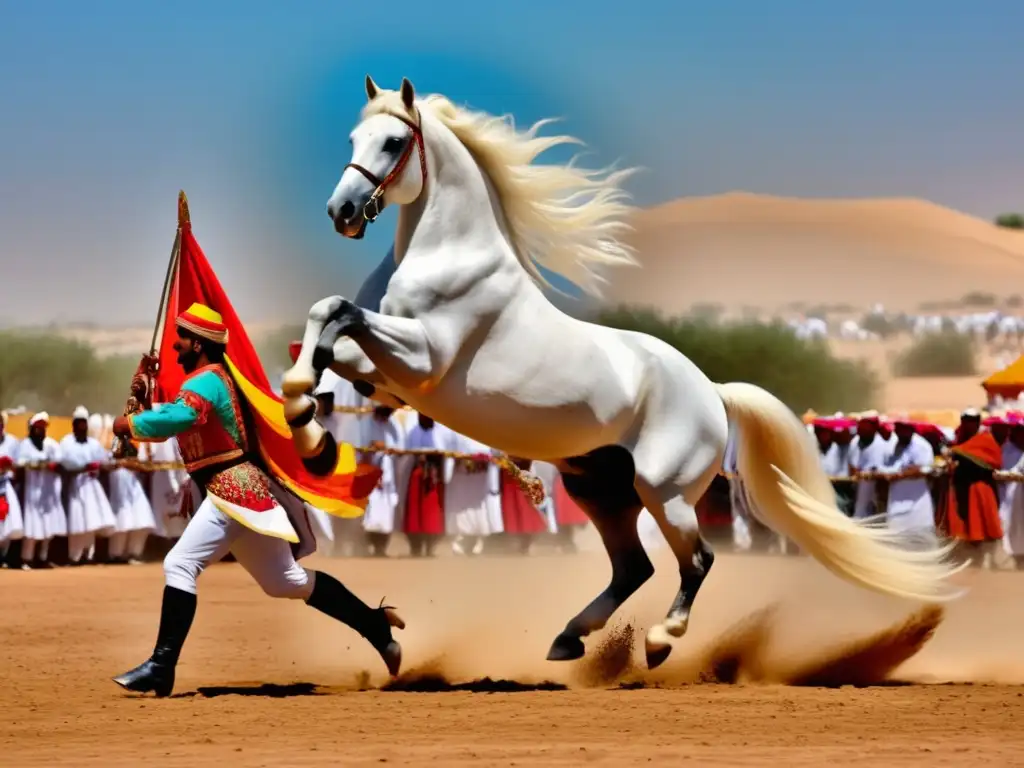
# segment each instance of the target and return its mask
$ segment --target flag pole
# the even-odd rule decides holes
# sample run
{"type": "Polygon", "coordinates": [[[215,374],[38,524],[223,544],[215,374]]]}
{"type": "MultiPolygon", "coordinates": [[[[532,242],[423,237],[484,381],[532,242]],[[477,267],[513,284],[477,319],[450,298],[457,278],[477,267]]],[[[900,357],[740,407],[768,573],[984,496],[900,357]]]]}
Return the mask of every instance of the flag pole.
{"type": "MultiPolygon", "coordinates": [[[[190,215],[187,198],[182,189],[178,196],[178,224],[163,284],[159,306],[147,359],[153,362],[158,352],[158,344],[163,333],[167,307],[173,282],[179,264],[182,227],[190,224],[190,215]]],[[[127,416],[142,411],[144,407],[139,396],[151,402],[154,386],[154,377],[157,372],[156,366],[151,364],[138,372],[144,374],[147,382],[147,391],[143,393],[132,392],[127,400],[123,414],[127,416]]],[[[112,444],[112,453],[115,459],[136,458],[138,454],[138,448],[129,440],[114,436],[112,444]]]]}

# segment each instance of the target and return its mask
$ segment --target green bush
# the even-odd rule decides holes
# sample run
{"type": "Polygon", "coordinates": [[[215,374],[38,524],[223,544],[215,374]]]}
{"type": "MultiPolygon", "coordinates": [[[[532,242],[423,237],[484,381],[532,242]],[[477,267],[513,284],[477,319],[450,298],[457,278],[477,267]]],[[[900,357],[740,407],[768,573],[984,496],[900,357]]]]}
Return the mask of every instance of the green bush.
{"type": "Polygon", "coordinates": [[[7,407],[22,405],[46,410],[56,415],[68,415],[79,404],[97,411],[121,412],[128,393],[128,389],[138,358],[99,358],[89,345],[53,333],[8,331],[0,333],[0,405],[7,407]]]}
{"type": "Polygon", "coordinates": [[[798,414],[810,409],[821,412],[862,410],[876,404],[879,384],[877,377],[864,363],[835,358],[824,340],[800,340],[783,323],[766,324],[748,321],[729,323],[719,323],[682,318],[669,319],[649,310],[621,307],[602,312],[596,320],[603,325],[645,333],[663,340],[687,356],[712,380],[720,383],[742,381],[760,386],[777,396],[798,414]]]}
{"type": "Polygon", "coordinates": [[[1001,227],[1015,229],[1024,229],[1024,215],[1017,213],[1007,213],[996,216],[995,223],[1001,227]]]}
{"type": "MultiPolygon", "coordinates": [[[[77,405],[84,405],[92,412],[121,414],[129,393],[130,383],[142,353],[101,357],[88,344],[68,338],[51,331],[0,330],[0,408],[10,408],[23,405],[30,409],[47,411],[53,415],[68,416],[77,405]]],[[[257,340],[256,349],[271,379],[292,365],[287,350],[290,341],[301,339],[302,326],[288,326],[276,330],[257,340]]]]}
{"type": "Polygon", "coordinates": [[[894,375],[906,377],[968,376],[976,374],[976,366],[974,345],[970,337],[945,329],[942,333],[922,337],[898,355],[892,366],[894,375]]]}

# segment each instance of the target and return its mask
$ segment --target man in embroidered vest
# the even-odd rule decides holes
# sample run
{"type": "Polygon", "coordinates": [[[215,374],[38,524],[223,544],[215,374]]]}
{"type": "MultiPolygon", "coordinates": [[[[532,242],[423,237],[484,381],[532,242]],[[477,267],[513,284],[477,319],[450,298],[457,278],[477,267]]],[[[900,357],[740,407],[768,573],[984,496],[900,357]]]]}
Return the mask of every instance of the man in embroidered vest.
{"type": "Polygon", "coordinates": [[[191,481],[194,513],[181,537],[164,560],[165,585],[160,623],[153,656],[141,665],[113,680],[126,689],[166,696],[172,692],[177,661],[196,612],[196,580],[205,568],[230,552],[270,596],[304,600],[309,605],[358,631],[380,653],[391,675],[397,675],[401,662],[401,648],[392,636],[392,627],[403,628],[404,624],[390,607],[370,608],[330,574],[304,569],[295,561],[316,549],[303,501],[290,492],[267,471],[259,455],[246,404],[223,360],[228,332],[220,315],[202,304],[194,304],[176,320],[178,336],[173,348],[187,375],[175,402],[114,420],[113,433],[139,441],[161,441],[175,435],[191,481]]]}

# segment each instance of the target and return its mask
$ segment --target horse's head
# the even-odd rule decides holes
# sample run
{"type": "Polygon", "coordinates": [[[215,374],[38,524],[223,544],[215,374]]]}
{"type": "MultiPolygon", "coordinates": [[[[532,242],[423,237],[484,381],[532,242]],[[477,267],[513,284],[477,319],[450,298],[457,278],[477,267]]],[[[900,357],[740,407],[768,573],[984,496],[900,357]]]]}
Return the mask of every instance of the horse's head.
{"type": "Polygon", "coordinates": [[[339,234],[356,239],[363,237],[367,223],[374,221],[387,204],[405,205],[414,202],[422,192],[426,176],[426,156],[420,120],[421,116],[415,104],[415,93],[412,85],[407,79],[403,80],[399,91],[380,90],[367,74],[366,89],[369,103],[360,122],[351,133],[352,156],[327,204],[327,210],[339,234]],[[419,162],[409,162],[415,153],[419,162]]]}

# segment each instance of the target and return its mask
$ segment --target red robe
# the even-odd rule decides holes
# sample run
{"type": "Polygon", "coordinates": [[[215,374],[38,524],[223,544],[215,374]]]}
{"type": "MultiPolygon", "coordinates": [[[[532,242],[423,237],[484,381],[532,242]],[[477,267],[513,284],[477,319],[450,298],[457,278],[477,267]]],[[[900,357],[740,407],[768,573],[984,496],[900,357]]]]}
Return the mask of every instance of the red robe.
{"type": "Polygon", "coordinates": [[[406,511],[403,531],[408,535],[428,535],[439,536],[445,533],[443,466],[440,459],[426,459],[420,458],[411,472],[406,499],[406,511]]]}
{"type": "Polygon", "coordinates": [[[590,521],[586,513],[574,500],[565,489],[563,479],[559,473],[555,481],[553,495],[556,522],[559,528],[585,525],[590,521]]]}
{"type": "Polygon", "coordinates": [[[547,532],[547,524],[541,514],[525,495],[513,477],[502,469],[501,474],[501,501],[504,532],[510,534],[535,534],[547,532]]]}
{"type": "Polygon", "coordinates": [[[980,432],[953,449],[959,463],[964,466],[955,469],[945,495],[944,515],[949,537],[968,542],[997,541],[1002,539],[1003,531],[999,513],[999,503],[991,472],[1001,468],[1002,458],[1001,448],[989,432],[980,432]]]}

